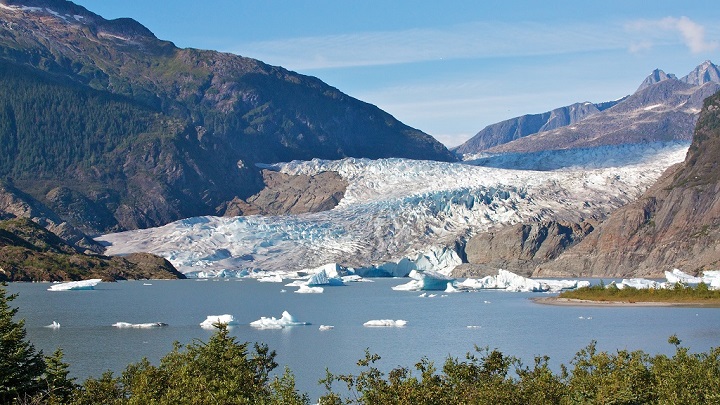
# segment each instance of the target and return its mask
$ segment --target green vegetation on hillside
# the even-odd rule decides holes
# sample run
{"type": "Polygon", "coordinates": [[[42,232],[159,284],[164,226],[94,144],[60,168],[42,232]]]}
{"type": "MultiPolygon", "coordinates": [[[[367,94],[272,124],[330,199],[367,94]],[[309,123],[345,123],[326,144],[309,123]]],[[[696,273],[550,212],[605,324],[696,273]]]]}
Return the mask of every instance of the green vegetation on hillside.
{"type": "MultiPolygon", "coordinates": [[[[642,351],[619,350],[615,353],[597,351],[595,341],[578,352],[568,366],[561,365],[559,374],[550,370],[548,357],[537,357],[532,366],[525,366],[517,359],[495,350],[478,349],[464,359],[448,358],[440,369],[424,357],[413,368],[399,367],[385,373],[375,365],[381,358],[368,352],[358,363],[360,374],[332,374],[329,370],[322,382],[327,391],[318,402],[324,405],[357,404],[379,405],[468,404],[716,404],[720,402],[720,347],[701,353],[690,353],[675,335],[668,340],[675,346],[675,355],[649,355],[642,351]]],[[[297,391],[293,374],[287,368],[282,375],[273,375],[275,354],[264,345],[257,345],[249,352],[247,343],[238,343],[222,325],[208,342],[195,341],[185,346],[178,344],[154,366],[145,360],[127,366],[119,377],[108,371],[99,378],[90,378],[80,385],[68,376],[68,365],[63,362],[61,349],[46,358],[27,341],[23,321],[14,321],[17,310],[8,304],[17,296],[8,295],[0,285],[0,403],[51,404],[310,404],[308,396],[297,391]]]]}
{"type": "Polygon", "coordinates": [[[121,279],[145,279],[150,278],[161,279],[185,277],[164,259],[150,254],[136,254],[125,257],[111,257],[82,254],[55,235],[28,219],[14,219],[0,222],[0,281],[63,281],[99,278],[109,281],[121,279]]]}
{"type": "Polygon", "coordinates": [[[667,289],[639,289],[628,287],[620,289],[614,284],[606,286],[602,284],[571,290],[561,292],[557,297],[562,298],[596,301],[648,302],[679,303],[691,303],[716,304],[720,305],[720,290],[710,290],[706,283],[700,283],[695,287],[688,286],[680,283],[676,283],[673,288],[667,289]]]}

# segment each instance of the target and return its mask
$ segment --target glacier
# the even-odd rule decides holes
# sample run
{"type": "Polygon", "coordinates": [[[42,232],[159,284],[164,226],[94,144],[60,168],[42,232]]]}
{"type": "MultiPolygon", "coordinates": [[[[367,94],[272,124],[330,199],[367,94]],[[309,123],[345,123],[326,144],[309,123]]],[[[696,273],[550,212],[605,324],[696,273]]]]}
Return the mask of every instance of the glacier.
{"type": "Polygon", "coordinates": [[[335,171],[349,183],[344,197],[334,209],[318,213],[276,216],[214,217],[209,216],[189,218],[155,228],[103,235],[96,239],[107,246],[106,255],[121,255],[136,252],[150,252],[164,257],[189,277],[242,276],[258,277],[269,272],[294,276],[306,269],[313,269],[329,264],[338,264],[353,274],[365,277],[378,276],[405,277],[412,271],[429,270],[447,274],[460,262],[455,245],[457,241],[488,230],[512,224],[537,220],[564,220],[576,222],[586,218],[605,216],[614,209],[636,198],[659,177],[666,168],[684,159],[688,144],[670,143],[628,147],[606,147],[591,151],[526,156],[524,165],[536,168],[551,167],[555,170],[508,170],[494,157],[494,168],[462,163],[450,163],[401,159],[357,159],[297,161],[267,165],[271,169],[290,174],[313,175],[323,171],[335,171]],[[556,155],[559,163],[551,164],[556,155]]]}

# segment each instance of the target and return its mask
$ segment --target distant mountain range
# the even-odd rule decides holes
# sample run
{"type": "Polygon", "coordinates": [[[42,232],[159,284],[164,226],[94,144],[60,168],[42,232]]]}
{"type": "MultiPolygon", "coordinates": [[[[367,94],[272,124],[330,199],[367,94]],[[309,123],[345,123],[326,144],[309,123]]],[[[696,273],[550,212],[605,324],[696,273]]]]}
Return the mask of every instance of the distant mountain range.
{"type": "Polygon", "coordinates": [[[456,153],[466,155],[482,153],[524,153],[553,150],[594,147],[606,145],[628,144],[678,140],[690,141],[704,99],[720,90],[720,68],[708,60],[681,79],[657,69],[644,80],[635,93],[616,101],[597,104],[587,102],[559,108],[543,114],[525,115],[488,126],[466,142],[455,149],[456,153]]]}
{"type": "Polygon", "coordinates": [[[71,2],[62,0],[0,0],[0,177],[23,194],[22,198],[46,209],[79,231],[92,234],[156,226],[178,219],[201,215],[223,215],[226,209],[259,192],[264,187],[263,178],[255,164],[300,159],[358,157],[377,158],[394,157],[451,161],[456,157],[431,136],[402,123],[373,105],[355,99],[313,77],[305,76],[249,58],[220,52],[177,48],[170,42],[157,39],[148,29],[132,19],[107,20],[71,2]]]}

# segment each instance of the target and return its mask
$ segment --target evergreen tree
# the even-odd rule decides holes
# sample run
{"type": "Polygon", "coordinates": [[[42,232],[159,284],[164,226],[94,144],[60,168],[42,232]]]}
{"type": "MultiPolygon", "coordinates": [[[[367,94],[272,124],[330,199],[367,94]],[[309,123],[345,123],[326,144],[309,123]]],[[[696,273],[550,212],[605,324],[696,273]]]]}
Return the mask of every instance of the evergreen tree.
{"type": "Polygon", "coordinates": [[[26,333],[23,320],[15,321],[13,319],[17,312],[17,308],[11,308],[10,303],[18,296],[14,294],[7,295],[4,282],[0,287],[0,403],[10,403],[18,399],[24,399],[38,394],[42,389],[42,377],[45,370],[45,364],[42,353],[35,350],[34,346],[26,340],[26,333]]]}

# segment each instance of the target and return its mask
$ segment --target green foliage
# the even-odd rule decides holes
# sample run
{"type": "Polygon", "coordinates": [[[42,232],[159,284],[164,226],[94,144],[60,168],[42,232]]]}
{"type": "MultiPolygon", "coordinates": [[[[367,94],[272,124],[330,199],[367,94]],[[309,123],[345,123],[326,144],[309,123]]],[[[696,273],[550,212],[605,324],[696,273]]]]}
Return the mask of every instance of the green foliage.
{"type": "Polygon", "coordinates": [[[681,283],[676,283],[672,288],[662,289],[639,289],[628,287],[620,289],[614,284],[606,286],[602,285],[597,285],[571,290],[561,292],[557,297],[564,298],[598,301],[654,302],[685,303],[698,302],[708,304],[720,304],[720,290],[710,290],[707,284],[701,283],[694,287],[689,286],[681,283]]]}
{"type": "Polygon", "coordinates": [[[277,367],[274,353],[264,345],[255,344],[253,353],[247,350],[248,343],[238,343],[229,335],[226,327],[221,326],[208,342],[196,341],[184,347],[176,343],[174,349],[162,359],[157,367],[145,360],[128,366],[121,376],[117,378],[108,373],[98,380],[88,379],[76,396],[75,403],[80,404],[108,403],[115,404],[204,404],[209,403],[232,404],[308,404],[308,398],[297,393],[293,376],[287,371],[280,377],[271,377],[270,372],[277,367]]]}
{"type": "Polygon", "coordinates": [[[45,364],[43,360],[42,352],[36,351],[33,345],[25,340],[26,334],[23,320],[13,321],[18,309],[9,305],[17,296],[13,294],[7,296],[4,283],[0,288],[0,403],[9,403],[17,398],[24,399],[40,393],[42,389],[42,376],[45,371],[45,364]]]}
{"type": "Polygon", "coordinates": [[[397,368],[384,375],[374,364],[381,358],[366,351],[365,358],[357,363],[364,369],[357,375],[333,375],[330,371],[322,382],[328,391],[320,400],[322,405],[357,404],[489,404],[626,404],[720,404],[720,349],[711,349],[708,353],[690,354],[687,348],[681,347],[679,339],[673,335],[668,341],[676,346],[676,354],[671,357],[660,355],[652,357],[642,351],[630,352],[622,349],[614,353],[597,351],[595,341],[579,352],[571,362],[571,370],[562,364],[559,375],[550,370],[547,357],[537,357],[532,367],[525,367],[517,359],[506,356],[496,350],[476,349],[480,356],[468,354],[463,362],[449,357],[440,373],[430,363],[424,359],[415,366],[420,378],[413,376],[407,368],[397,368]],[[344,397],[333,390],[332,384],[336,382],[342,383],[349,393],[344,397]]]}

